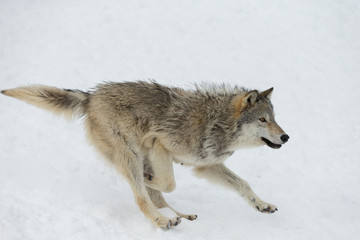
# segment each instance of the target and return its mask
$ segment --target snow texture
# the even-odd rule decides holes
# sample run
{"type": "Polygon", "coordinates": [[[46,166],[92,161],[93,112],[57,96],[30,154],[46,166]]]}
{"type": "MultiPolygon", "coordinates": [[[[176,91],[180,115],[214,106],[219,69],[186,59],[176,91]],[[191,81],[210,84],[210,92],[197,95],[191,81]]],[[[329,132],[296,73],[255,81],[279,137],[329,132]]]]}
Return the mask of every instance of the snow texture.
{"type": "Polygon", "coordinates": [[[134,202],[130,188],[120,175],[110,168],[87,142],[81,122],[69,122],[12,98],[0,96],[0,240],[99,239],[299,239],[359,239],[360,213],[360,106],[360,2],[356,0],[335,1],[229,0],[221,1],[209,0],[153,1],[95,0],[58,1],[54,0],[0,0],[0,90],[35,83],[66,88],[88,90],[103,81],[120,81],[152,78],[163,84],[192,89],[192,83],[207,82],[232,84],[262,90],[274,87],[273,102],[278,123],[290,134],[290,141],[278,151],[265,147],[237,151],[225,164],[247,181],[263,200],[277,205],[279,211],[269,216],[255,211],[237,194],[194,177],[190,169],[176,165],[177,190],[165,195],[168,202],[180,211],[198,214],[198,220],[191,222],[184,220],[178,227],[167,231],[156,228],[141,213],[134,202]]]}

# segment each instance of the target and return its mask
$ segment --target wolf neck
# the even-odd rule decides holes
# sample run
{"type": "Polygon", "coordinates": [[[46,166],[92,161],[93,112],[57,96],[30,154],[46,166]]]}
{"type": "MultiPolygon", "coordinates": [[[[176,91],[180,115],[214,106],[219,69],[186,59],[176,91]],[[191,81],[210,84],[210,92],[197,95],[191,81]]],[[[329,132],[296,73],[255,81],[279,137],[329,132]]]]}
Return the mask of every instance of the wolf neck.
{"type": "Polygon", "coordinates": [[[228,95],[224,95],[220,97],[214,98],[208,95],[200,94],[195,92],[194,95],[187,99],[186,104],[182,101],[182,105],[174,104],[179,108],[171,110],[165,125],[165,129],[167,137],[174,146],[184,146],[179,149],[177,157],[178,161],[186,162],[186,158],[191,158],[201,165],[206,164],[213,164],[222,162],[227,158],[232,155],[234,150],[228,149],[236,139],[237,125],[233,117],[232,108],[230,103],[233,96],[228,95]],[[177,134],[170,134],[174,132],[175,130],[177,134]]]}

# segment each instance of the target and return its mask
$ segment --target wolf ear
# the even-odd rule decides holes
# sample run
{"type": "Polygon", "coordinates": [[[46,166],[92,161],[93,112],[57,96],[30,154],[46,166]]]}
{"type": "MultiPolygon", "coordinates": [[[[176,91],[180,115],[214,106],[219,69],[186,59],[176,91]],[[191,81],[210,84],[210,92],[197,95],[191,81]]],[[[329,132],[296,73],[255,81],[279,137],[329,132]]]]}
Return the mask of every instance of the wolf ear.
{"type": "Polygon", "coordinates": [[[269,101],[271,98],[271,96],[273,91],[273,87],[269,89],[260,93],[259,95],[262,97],[264,97],[268,99],[269,101]]]}
{"type": "Polygon", "coordinates": [[[244,98],[242,99],[243,103],[242,105],[247,107],[252,106],[254,105],[258,97],[258,91],[254,90],[246,94],[244,98]]]}
{"type": "Polygon", "coordinates": [[[253,106],[257,100],[258,98],[258,92],[257,90],[253,90],[244,94],[235,96],[232,101],[232,105],[233,104],[235,109],[235,113],[234,116],[237,117],[242,113],[242,111],[253,106]]]}

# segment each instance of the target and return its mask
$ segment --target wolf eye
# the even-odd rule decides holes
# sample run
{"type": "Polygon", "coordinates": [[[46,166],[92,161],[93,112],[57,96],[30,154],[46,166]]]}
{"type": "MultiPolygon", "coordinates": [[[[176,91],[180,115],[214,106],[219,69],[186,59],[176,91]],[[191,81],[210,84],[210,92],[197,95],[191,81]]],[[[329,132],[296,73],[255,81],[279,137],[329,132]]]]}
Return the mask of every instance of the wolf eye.
{"type": "Polygon", "coordinates": [[[263,117],[262,116],[259,120],[262,122],[266,122],[266,119],[263,117]]]}

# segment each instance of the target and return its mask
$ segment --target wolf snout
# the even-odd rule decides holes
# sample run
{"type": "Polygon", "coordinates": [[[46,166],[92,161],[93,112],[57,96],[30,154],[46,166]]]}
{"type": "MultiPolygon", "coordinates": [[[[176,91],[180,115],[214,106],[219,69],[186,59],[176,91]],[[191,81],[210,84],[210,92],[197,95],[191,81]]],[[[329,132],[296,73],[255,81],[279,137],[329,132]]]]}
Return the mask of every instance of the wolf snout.
{"type": "Polygon", "coordinates": [[[281,135],[280,139],[285,143],[289,140],[289,136],[286,134],[282,134],[284,135],[281,135]]]}

